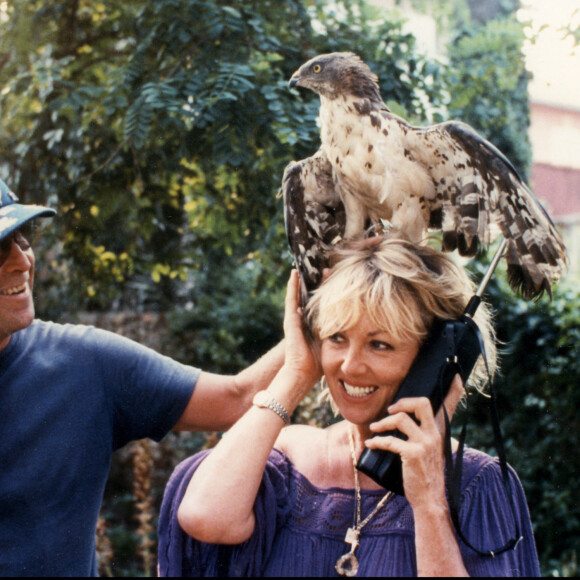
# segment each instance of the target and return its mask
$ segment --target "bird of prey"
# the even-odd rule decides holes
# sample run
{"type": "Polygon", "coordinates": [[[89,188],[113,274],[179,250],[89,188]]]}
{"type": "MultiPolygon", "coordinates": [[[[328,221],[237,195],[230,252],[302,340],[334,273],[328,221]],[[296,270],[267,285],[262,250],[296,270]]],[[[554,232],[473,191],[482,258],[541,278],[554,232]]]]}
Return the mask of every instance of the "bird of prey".
{"type": "Polygon", "coordinates": [[[457,250],[461,256],[474,256],[480,246],[487,247],[500,232],[507,240],[506,259],[510,286],[527,299],[539,297],[546,291],[551,297],[551,284],[566,270],[567,260],[565,246],[550,217],[507,159],[497,148],[465,123],[453,121],[417,128],[390,111],[382,100],[377,77],[359,57],[351,52],[318,55],[300,67],[291,78],[288,86],[309,88],[320,96],[321,147],[312,157],[287,165],[280,190],[284,197],[286,231],[304,287],[303,300],[319,285],[328,247],[341,241],[361,238],[369,224],[388,223],[416,243],[426,242],[428,230],[442,230],[442,251],[457,250]]]}

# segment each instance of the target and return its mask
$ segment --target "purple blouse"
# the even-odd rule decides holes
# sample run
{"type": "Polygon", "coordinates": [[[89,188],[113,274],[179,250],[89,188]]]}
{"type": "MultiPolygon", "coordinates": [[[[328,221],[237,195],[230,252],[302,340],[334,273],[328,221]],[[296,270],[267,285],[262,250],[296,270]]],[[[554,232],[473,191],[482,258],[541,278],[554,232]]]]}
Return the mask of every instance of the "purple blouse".
{"type": "MultiPolygon", "coordinates": [[[[183,532],[177,521],[177,511],[191,477],[208,452],[202,452],[186,460],[177,466],[166,487],[159,521],[159,576],[262,576],[317,577],[338,576],[334,568],[336,561],[351,548],[344,541],[346,530],[353,525],[354,489],[317,488],[299,472],[285,454],[274,448],[269,457],[255,504],[256,526],[252,537],[240,545],[228,546],[198,542],[183,532]]],[[[460,516],[462,532],[471,544],[483,550],[505,544],[515,533],[514,516],[518,521],[523,540],[514,549],[492,558],[480,556],[459,541],[465,566],[471,576],[539,576],[540,572],[527,504],[517,475],[510,469],[515,508],[513,513],[502,482],[498,461],[479,451],[465,449],[460,516]]],[[[357,577],[378,576],[417,576],[414,537],[414,523],[412,509],[404,497],[395,494],[362,530],[356,554],[359,564],[357,577]]],[[[371,512],[384,494],[384,490],[362,490],[362,519],[371,512]]]]}

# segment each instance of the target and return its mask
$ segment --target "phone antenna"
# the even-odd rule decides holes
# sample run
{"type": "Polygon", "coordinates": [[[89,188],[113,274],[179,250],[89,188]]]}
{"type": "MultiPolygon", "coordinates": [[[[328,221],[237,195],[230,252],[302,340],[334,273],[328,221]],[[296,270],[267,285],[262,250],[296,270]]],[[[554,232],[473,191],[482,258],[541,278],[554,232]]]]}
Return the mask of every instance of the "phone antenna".
{"type": "Polygon", "coordinates": [[[501,243],[492,260],[474,296],[470,300],[468,305],[464,313],[465,316],[473,317],[481,301],[482,296],[499,262],[504,253],[507,246],[507,240],[505,237],[501,243]]]}

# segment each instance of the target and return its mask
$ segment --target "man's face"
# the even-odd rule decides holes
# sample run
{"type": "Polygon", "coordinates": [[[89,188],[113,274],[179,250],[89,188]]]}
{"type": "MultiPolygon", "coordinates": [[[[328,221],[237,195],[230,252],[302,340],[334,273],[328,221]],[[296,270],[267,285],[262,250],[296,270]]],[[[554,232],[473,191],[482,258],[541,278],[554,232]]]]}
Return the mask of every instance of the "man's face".
{"type": "Polygon", "coordinates": [[[7,346],[12,334],[29,326],[34,319],[35,314],[32,294],[34,275],[35,258],[32,249],[20,231],[18,230],[0,242],[0,351],[7,346]]]}

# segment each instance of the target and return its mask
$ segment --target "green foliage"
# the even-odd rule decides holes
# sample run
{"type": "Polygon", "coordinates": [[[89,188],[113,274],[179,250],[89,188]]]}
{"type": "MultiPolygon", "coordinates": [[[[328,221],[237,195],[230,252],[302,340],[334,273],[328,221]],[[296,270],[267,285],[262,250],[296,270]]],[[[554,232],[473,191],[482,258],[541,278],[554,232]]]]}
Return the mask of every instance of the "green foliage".
{"type": "MultiPolygon", "coordinates": [[[[380,76],[386,98],[396,102],[412,118],[423,121],[441,101],[440,68],[414,55],[414,37],[402,33],[398,22],[373,21],[363,2],[284,1],[226,2],[211,0],[142,0],[118,5],[112,2],[59,1],[48,4],[16,0],[8,4],[8,19],[1,24],[0,53],[7,56],[0,70],[0,113],[4,124],[0,144],[6,154],[0,162],[4,176],[26,200],[55,204],[60,214],[38,246],[39,262],[52,265],[38,275],[42,285],[39,314],[59,318],[66,310],[149,309],[188,309],[198,328],[204,319],[218,346],[228,319],[239,316],[241,304],[232,298],[232,282],[242,285],[250,297],[263,296],[269,313],[275,309],[273,288],[282,288],[291,263],[284,234],[281,200],[276,198],[283,169],[290,160],[310,155],[318,148],[318,98],[287,89],[287,81],[298,66],[316,53],[355,48],[380,76]]],[[[225,353],[208,337],[212,361],[218,365],[225,353]]],[[[259,331],[273,337],[266,322],[259,331]]],[[[231,355],[240,365],[248,359],[231,355]]]]}
{"type": "MultiPolygon", "coordinates": [[[[494,309],[498,339],[501,345],[500,373],[494,382],[508,460],[515,468],[523,483],[530,509],[542,571],[547,576],[573,575],[580,539],[580,521],[575,491],[580,483],[580,459],[576,451],[580,433],[577,411],[580,395],[577,386],[580,382],[580,362],[578,358],[578,345],[580,341],[580,291],[571,283],[563,283],[555,290],[552,302],[545,297],[537,302],[527,302],[515,296],[508,286],[505,275],[497,274],[488,289],[487,296],[494,309]]],[[[487,398],[472,396],[469,400],[470,425],[468,435],[468,445],[496,454],[487,398]]],[[[474,265],[478,279],[483,275],[483,265],[474,265]]]]}
{"type": "Polygon", "coordinates": [[[449,92],[448,116],[468,123],[498,147],[510,160],[524,179],[528,178],[531,156],[531,148],[528,136],[529,118],[527,89],[529,78],[522,51],[524,39],[524,25],[513,16],[520,6],[519,0],[411,0],[414,9],[433,15],[437,21],[439,34],[448,40],[446,50],[449,61],[444,79],[440,81],[449,92]]]}
{"type": "Polygon", "coordinates": [[[529,175],[531,148],[528,136],[529,118],[527,87],[530,75],[526,70],[522,49],[524,38],[523,25],[512,18],[503,18],[489,21],[475,28],[471,27],[460,30],[449,45],[450,62],[448,84],[450,92],[449,114],[470,124],[502,151],[514,165],[524,179],[529,175]]]}
{"type": "MultiPolygon", "coordinates": [[[[521,5],[520,0],[410,0],[410,4],[418,11],[433,15],[437,21],[439,32],[447,34],[454,30],[476,27],[496,19],[512,18],[521,5]]],[[[396,0],[396,4],[403,4],[403,0],[396,0]]]]}
{"type": "Polygon", "coordinates": [[[570,559],[580,543],[580,518],[575,491],[580,484],[580,461],[576,452],[580,434],[580,426],[577,419],[577,409],[580,404],[580,366],[578,356],[578,345],[580,341],[580,293],[577,288],[563,286],[557,290],[551,303],[532,304],[503,300],[499,309],[500,335],[509,345],[503,366],[504,374],[498,385],[506,418],[504,422],[510,455],[517,459],[518,471],[524,482],[534,519],[538,549],[546,572],[570,559]]]}

